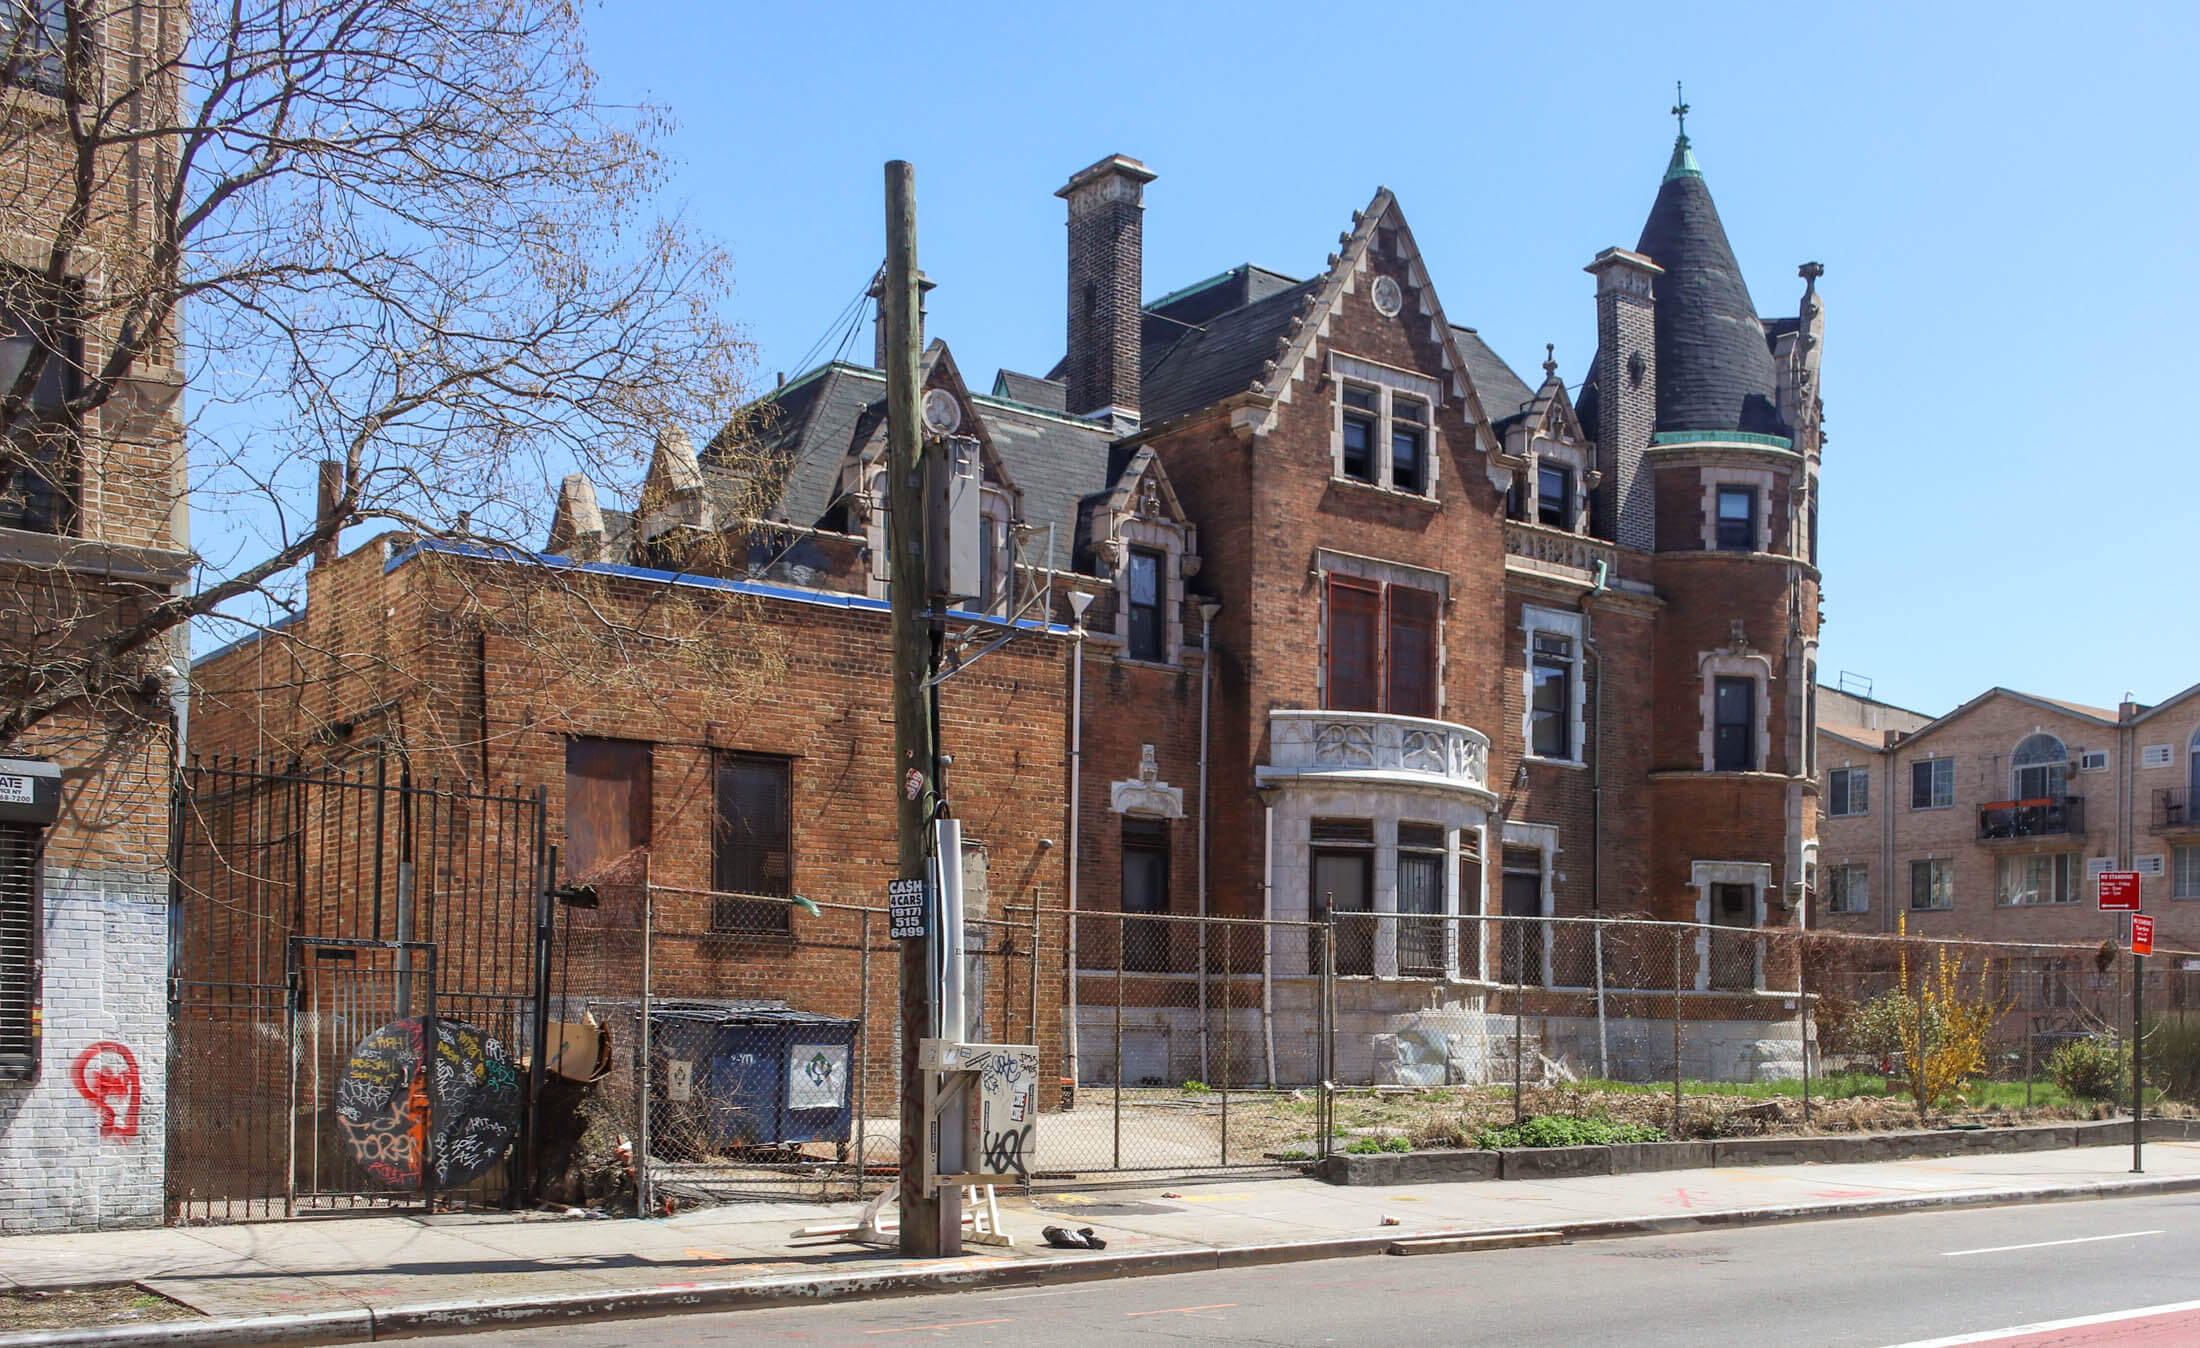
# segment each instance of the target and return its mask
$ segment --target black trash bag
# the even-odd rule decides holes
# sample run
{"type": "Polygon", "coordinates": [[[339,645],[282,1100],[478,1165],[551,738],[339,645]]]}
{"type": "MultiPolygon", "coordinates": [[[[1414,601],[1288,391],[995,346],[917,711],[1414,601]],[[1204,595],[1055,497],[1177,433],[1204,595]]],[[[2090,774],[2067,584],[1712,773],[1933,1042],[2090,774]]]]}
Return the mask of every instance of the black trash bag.
{"type": "Polygon", "coordinates": [[[1101,1250],[1106,1249],[1106,1240],[1096,1236],[1091,1228],[1087,1227],[1074,1232],[1058,1226],[1047,1226],[1041,1231],[1047,1245],[1058,1248],[1101,1250]]]}

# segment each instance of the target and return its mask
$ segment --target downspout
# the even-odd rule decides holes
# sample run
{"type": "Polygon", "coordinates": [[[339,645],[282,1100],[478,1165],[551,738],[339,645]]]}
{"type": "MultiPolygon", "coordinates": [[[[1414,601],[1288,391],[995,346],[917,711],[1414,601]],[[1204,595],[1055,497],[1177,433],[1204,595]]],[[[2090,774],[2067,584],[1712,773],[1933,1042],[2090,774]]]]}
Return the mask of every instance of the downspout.
{"type": "MultiPolygon", "coordinates": [[[[1593,636],[1592,602],[1606,590],[1609,564],[1601,558],[1596,562],[1592,587],[1580,602],[1583,646],[1592,663],[1594,700],[1590,708],[1591,722],[1589,740],[1592,799],[1591,893],[1593,915],[1601,918],[1602,796],[1601,777],[1602,679],[1601,656],[1593,636]]],[[[1602,927],[1596,927],[1595,957],[1598,962],[1594,974],[1598,1036],[1598,1071],[1609,1080],[1609,1065],[1604,971],[1602,967],[1602,927]]]]}
{"type": "Polygon", "coordinates": [[[1601,559],[1596,562],[1592,587],[1583,597],[1580,606],[1584,647],[1592,662],[1595,696],[1591,709],[1590,760],[1592,791],[1592,912],[1601,916],[1601,861],[1603,842],[1601,819],[1602,792],[1601,781],[1602,680],[1601,655],[1593,636],[1592,602],[1607,591],[1608,563],[1601,559]]]}
{"type": "Polygon", "coordinates": [[[1065,1033],[1065,1071],[1072,1095],[1080,1083],[1078,1017],[1079,1013],[1078,894],[1081,792],[1081,728],[1084,615],[1096,596],[1082,591],[1072,591],[1068,597],[1073,613],[1073,666],[1070,732],[1070,777],[1068,798],[1067,917],[1065,956],[1068,991],[1065,1033]]]}
{"type": "Polygon", "coordinates": [[[1277,1079],[1274,1016],[1273,956],[1274,952],[1273,897],[1274,809],[1271,805],[1264,808],[1264,854],[1262,888],[1263,948],[1262,973],[1262,1016],[1266,1072],[1269,1089],[1277,1089],[1277,1079]]]}
{"type": "MultiPolygon", "coordinates": [[[[1212,623],[1221,606],[1218,600],[1206,599],[1198,604],[1203,623],[1198,783],[1197,872],[1199,987],[1201,1081],[1211,1083],[1209,1056],[1209,960],[1208,835],[1210,732],[1210,710],[1213,654],[1212,623]]],[[[1226,983],[1224,1017],[1229,1015],[1228,988],[1226,983]]]]}

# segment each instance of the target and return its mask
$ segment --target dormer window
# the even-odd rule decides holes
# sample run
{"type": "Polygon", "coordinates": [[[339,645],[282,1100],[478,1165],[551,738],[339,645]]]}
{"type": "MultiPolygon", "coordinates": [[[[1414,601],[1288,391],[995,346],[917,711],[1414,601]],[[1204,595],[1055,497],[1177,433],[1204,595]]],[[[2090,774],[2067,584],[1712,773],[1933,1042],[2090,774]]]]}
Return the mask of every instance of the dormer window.
{"type": "Polygon", "coordinates": [[[1158,662],[1165,660],[1165,636],[1162,618],[1161,593],[1165,571],[1166,555],[1154,549],[1132,548],[1128,556],[1125,581],[1125,597],[1128,613],[1127,654],[1131,659],[1158,662]]]}
{"type": "Polygon", "coordinates": [[[1542,525],[1562,529],[1571,529],[1573,485],[1572,471],[1564,465],[1544,463],[1537,468],[1537,522],[1542,525]]]}
{"type": "Polygon", "coordinates": [[[1380,395],[1378,389],[1345,384],[1342,388],[1342,460],[1340,470],[1344,477],[1372,484],[1379,480],[1373,453],[1380,413],[1380,395]]]}
{"type": "Polygon", "coordinates": [[[1434,496],[1438,465],[1433,436],[1435,411],[1443,388],[1439,382],[1417,373],[1335,353],[1331,358],[1336,414],[1333,445],[1333,474],[1340,479],[1424,497],[1434,496]]]}

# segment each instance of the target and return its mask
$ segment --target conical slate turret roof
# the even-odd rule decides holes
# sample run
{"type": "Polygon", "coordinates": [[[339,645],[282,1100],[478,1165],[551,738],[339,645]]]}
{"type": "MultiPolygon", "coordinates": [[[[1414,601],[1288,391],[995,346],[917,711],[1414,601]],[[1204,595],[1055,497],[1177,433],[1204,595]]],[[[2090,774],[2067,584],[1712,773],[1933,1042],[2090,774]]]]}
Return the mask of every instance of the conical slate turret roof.
{"type": "Polygon", "coordinates": [[[1738,431],[1785,436],[1791,433],[1777,410],[1775,369],[1763,328],[1734,257],[1712,198],[1683,134],[1636,247],[1664,270],[1655,283],[1658,431],[1738,431]]]}

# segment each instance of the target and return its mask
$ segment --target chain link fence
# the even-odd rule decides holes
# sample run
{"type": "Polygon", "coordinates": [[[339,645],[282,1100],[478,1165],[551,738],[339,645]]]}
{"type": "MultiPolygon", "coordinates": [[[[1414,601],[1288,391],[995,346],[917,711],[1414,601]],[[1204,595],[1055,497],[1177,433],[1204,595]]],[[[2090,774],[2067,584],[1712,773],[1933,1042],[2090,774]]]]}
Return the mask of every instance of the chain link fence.
{"type": "MultiPolygon", "coordinates": [[[[582,905],[567,894],[552,947],[547,1008],[544,1197],[552,1202],[631,1208],[641,1192],[649,1205],[762,1197],[841,1199],[871,1194],[898,1173],[900,1133],[899,960],[885,910],[650,884],[639,859],[595,878],[582,905]],[[563,1042],[581,1049],[561,1058],[563,1042]]],[[[965,918],[967,1042],[1031,1042],[1037,1038],[1036,926],[1029,920],[965,918]]]]}
{"type": "MultiPolygon", "coordinates": [[[[2055,1091],[2046,1063],[2056,1043],[2129,1033],[2130,956],[2116,947],[1990,943],[1631,920],[1336,912],[1322,923],[1038,909],[1006,907],[968,921],[968,1041],[1038,1044],[1047,1082],[1033,1144],[1035,1188],[1083,1187],[1120,1179],[1293,1170],[1335,1151],[1476,1144],[1482,1131],[1549,1114],[1640,1122],[1669,1137],[1913,1124],[1899,1010],[1954,996],[1986,1008],[1969,1096],[1939,1101],[1934,1112],[2083,1106],[2055,1091]]],[[[548,979],[544,1165],[549,1200],[630,1206],[636,1188],[669,1199],[853,1198],[891,1182],[899,1163],[899,957],[883,910],[656,886],[616,869],[593,885],[594,906],[561,909],[548,979]]],[[[2200,1008],[2200,961],[2169,955],[2148,972],[2149,1022],[2200,1008]]]]}

